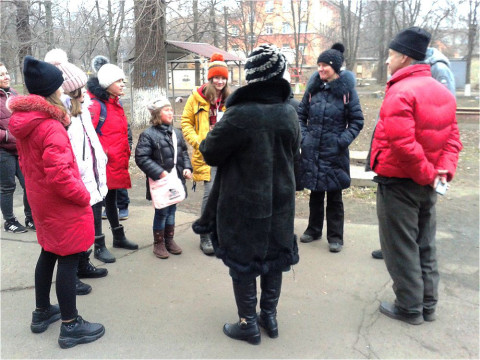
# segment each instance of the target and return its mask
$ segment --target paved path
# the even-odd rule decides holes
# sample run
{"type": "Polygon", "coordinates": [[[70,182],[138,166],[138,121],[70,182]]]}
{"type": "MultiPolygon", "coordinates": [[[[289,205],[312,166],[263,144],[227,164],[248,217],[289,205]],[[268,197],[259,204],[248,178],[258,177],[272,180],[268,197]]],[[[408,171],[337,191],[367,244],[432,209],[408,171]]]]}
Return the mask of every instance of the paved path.
{"type": "MultiPolygon", "coordinates": [[[[437,321],[414,326],[392,320],[379,313],[378,308],[380,300],[393,300],[392,284],[383,261],[371,259],[370,252],[378,247],[377,226],[363,225],[347,219],[345,227],[345,248],[340,254],[330,254],[325,239],[309,244],[300,244],[300,263],[284,276],[284,286],[278,309],[280,335],[278,339],[270,339],[262,331],[262,342],[258,347],[230,339],[221,332],[224,322],[237,320],[231,283],[227,269],[220,260],[203,255],[198,248],[199,242],[190,227],[195,215],[182,211],[182,204],[178,209],[176,239],[185,252],[162,261],[153,256],[151,228],[153,213],[151,206],[144,200],[143,180],[139,180],[130,194],[132,201],[129,220],[123,222],[129,238],[139,243],[140,250],[132,252],[112,248],[117,263],[104,265],[93,259],[96,265],[105,266],[109,271],[107,278],[84,281],[94,286],[91,294],[77,298],[78,311],[86,320],[102,322],[107,329],[104,337],[93,343],[62,351],[58,345],[59,323],[53,323],[44,334],[31,334],[29,327],[34,303],[34,269],[40,249],[32,232],[16,235],[3,232],[1,246],[1,358],[256,358],[424,358],[479,358],[478,223],[471,225],[477,227],[477,239],[471,240],[475,247],[458,240],[456,230],[439,224],[438,238],[441,278],[437,321]]],[[[306,225],[306,219],[296,219],[296,230],[299,235],[306,225]]],[[[21,214],[21,196],[15,194],[15,213],[21,214]]],[[[104,220],[107,243],[111,247],[112,237],[104,220]]],[[[54,286],[50,298],[56,303],[54,286]]]]}

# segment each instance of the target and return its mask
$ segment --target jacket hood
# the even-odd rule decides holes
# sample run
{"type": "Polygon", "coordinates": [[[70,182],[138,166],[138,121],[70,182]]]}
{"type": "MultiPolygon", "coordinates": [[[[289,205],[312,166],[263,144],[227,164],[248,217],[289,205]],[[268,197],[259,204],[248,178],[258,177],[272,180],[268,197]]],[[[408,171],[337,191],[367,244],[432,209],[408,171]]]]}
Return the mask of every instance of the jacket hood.
{"type": "Polygon", "coordinates": [[[292,92],[290,84],[285,79],[281,78],[279,79],[257,82],[249,84],[238,89],[227,98],[226,105],[227,108],[239,103],[252,102],[257,102],[265,104],[270,104],[284,102],[289,99],[290,95],[292,92]]]}
{"type": "Polygon", "coordinates": [[[417,62],[415,63],[420,64],[428,64],[432,66],[438,62],[442,62],[445,63],[449,68],[450,66],[450,62],[447,57],[438,50],[431,47],[427,49],[426,56],[425,60],[417,62]]]}
{"type": "Polygon", "coordinates": [[[106,102],[109,100],[109,96],[106,90],[101,87],[99,83],[98,77],[91,77],[87,82],[87,89],[89,92],[94,97],[106,102]]]}
{"type": "Polygon", "coordinates": [[[27,96],[18,96],[13,98],[9,101],[8,106],[12,112],[12,116],[10,121],[9,128],[13,135],[17,138],[23,138],[27,136],[38,126],[41,121],[52,119],[59,121],[66,128],[70,123],[70,117],[59,108],[51,104],[41,96],[31,94],[27,96]]]}
{"type": "Polygon", "coordinates": [[[356,80],[354,74],[348,70],[344,70],[339,73],[339,78],[330,82],[325,82],[321,80],[318,72],[315,72],[310,78],[308,82],[306,92],[313,94],[325,89],[329,88],[332,93],[337,97],[342,97],[349,92],[354,89],[356,84],[356,80]]]}
{"type": "Polygon", "coordinates": [[[199,93],[199,89],[203,86],[198,86],[200,87],[196,87],[192,90],[192,94],[196,102],[200,103],[200,105],[205,105],[203,106],[209,105],[208,101],[199,93]]]}

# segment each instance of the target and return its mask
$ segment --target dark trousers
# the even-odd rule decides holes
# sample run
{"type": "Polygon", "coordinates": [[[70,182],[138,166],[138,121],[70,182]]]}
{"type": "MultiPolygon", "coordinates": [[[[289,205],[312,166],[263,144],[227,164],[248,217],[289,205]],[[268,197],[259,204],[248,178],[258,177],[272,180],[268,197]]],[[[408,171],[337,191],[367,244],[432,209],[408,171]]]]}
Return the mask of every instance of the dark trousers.
{"type": "Polygon", "coordinates": [[[15,178],[17,177],[21,186],[23,189],[23,195],[24,213],[26,218],[32,219],[31,211],[26,195],[24,178],[19,165],[18,156],[14,155],[3,149],[0,149],[0,203],[2,215],[5,220],[10,220],[14,218],[13,207],[13,198],[16,187],[16,183],[15,178]]]}
{"type": "Polygon", "coordinates": [[[99,236],[102,235],[102,212],[103,202],[99,202],[91,206],[94,218],[94,222],[95,236],[99,236]]]}
{"type": "Polygon", "coordinates": [[[76,280],[79,257],[79,253],[66,256],[60,256],[42,249],[41,253],[37,262],[35,273],[35,286],[36,308],[41,309],[47,309],[50,305],[50,293],[54,268],[58,259],[56,282],[56,293],[61,313],[62,320],[70,320],[75,318],[78,314],[76,307],[76,280]]]}
{"type": "Polygon", "coordinates": [[[119,222],[117,207],[117,190],[115,189],[109,189],[106,196],[104,201],[105,203],[105,207],[107,218],[109,222],[112,229],[117,227],[120,225],[119,222]]]}
{"type": "Polygon", "coordinates": [[[322,235],[324,218],[324,205],[325,193],[327,197],[326,215],[327,225],[327,239],[329,243],[338,243],[343,245],[344,219],[344,209],[342,197],[342,190],[325,192],[323,191],[311,191],[309,203],[310,212],[309,217],[309,223],[305,233],[315,237],[322,235]]]}
{"type": "Polygon", "coordinates": [[[436,255],[435,235],[436,231],[436,216],[435,205],[437,196],[433,188],[429,186],[421,186],[410,180],[387,184],[378,184],[377,193],[377,212],[379,223],[379,232],[381,247],[387,268],[393,281],[393,287],[396,297],[396,305],[407,313],[421,313],[424,309],[434,309],[438,300],[438,288],[439,276],[436,255]]]}
{"type": "Polygon", "coordinates": [[[117,189],[117,205],[118,209],[124,209],[128,208],[130,201],[127,189],[117,189]]]}

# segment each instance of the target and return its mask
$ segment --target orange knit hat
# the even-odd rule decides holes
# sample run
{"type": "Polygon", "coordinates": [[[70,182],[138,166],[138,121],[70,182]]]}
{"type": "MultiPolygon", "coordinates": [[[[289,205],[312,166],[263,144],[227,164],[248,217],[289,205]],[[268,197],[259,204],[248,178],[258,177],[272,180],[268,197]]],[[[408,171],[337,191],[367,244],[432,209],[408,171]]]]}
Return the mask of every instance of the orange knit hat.
{"type": "Polygon", "coordinates": [[[208,66],[208,80],[209,80],[215,76],[221,76],[228,79],[228,69],[227,65],[224,61],[224,59],[223,55],[218,53],[214,53],[211,57],[208,66]]]}

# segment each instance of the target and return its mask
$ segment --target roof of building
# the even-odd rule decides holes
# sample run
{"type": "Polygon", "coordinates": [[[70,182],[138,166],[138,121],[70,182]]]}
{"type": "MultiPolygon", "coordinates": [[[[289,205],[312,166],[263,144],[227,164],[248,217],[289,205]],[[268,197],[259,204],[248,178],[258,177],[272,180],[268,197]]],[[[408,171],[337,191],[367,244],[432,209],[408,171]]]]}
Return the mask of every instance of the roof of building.
{"type": "Polygon", "coordinates": [[[245,61],[245,59],[229,53],[223,50],[212,45],[206,43],[166,40],[167,57],[167,61],[172,61],[180,59],[192,53],[203,57],[210,58],[213,53],[221,53],[224,57],[225,61],[245,61]]]}

